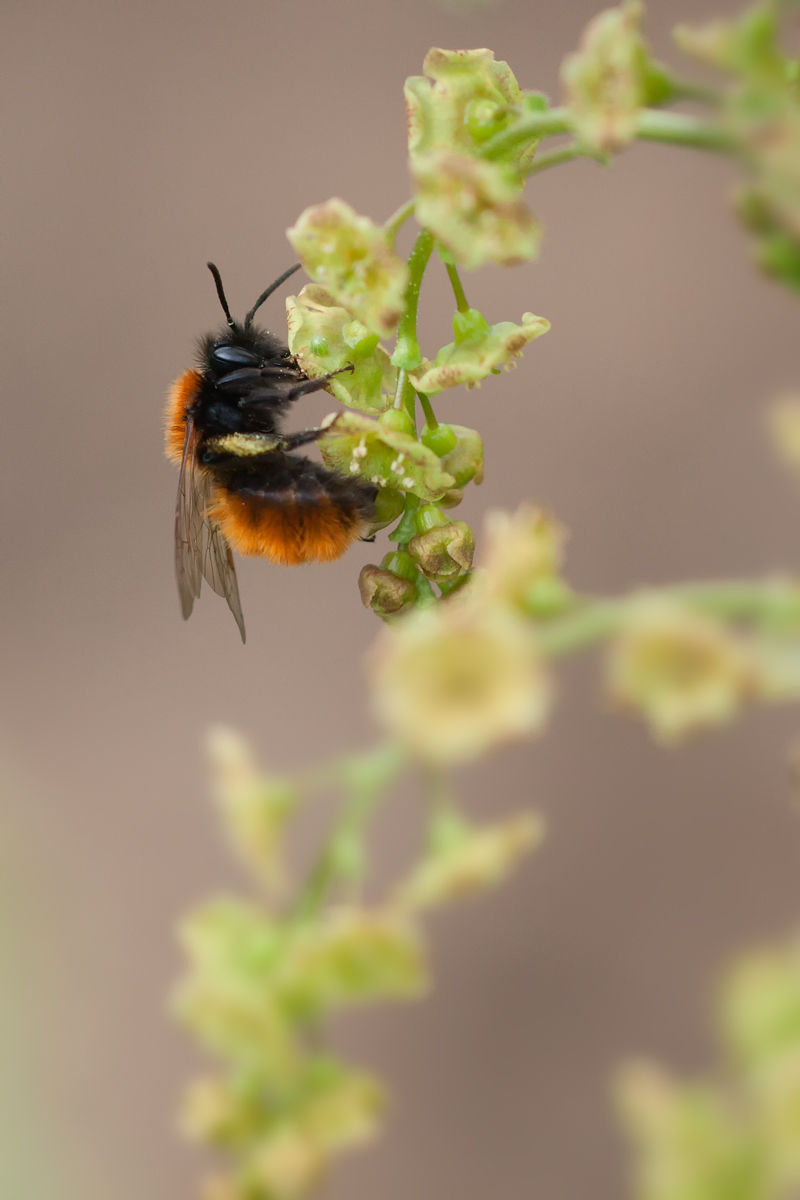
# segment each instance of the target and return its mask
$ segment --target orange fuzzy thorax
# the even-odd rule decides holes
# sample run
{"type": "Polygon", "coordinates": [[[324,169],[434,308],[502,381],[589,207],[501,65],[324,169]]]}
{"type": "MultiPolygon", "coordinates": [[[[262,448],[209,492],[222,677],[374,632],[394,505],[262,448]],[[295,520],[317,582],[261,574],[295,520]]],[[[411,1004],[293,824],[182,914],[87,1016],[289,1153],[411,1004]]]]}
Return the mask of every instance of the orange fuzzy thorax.
{"type": "Polygon", "coordinates": [[[277,503],[265,503],[262,497],[252,498],[217,487],[215,501],[209,512],[210,517],[221,525],[223,533],[234,549],[243,555],[264,557],[275,563],[290,566],[316,561],[327,562],[340,558],[362,531],[362,521],[357,515],[334,505],[327,496],[319,496],[311,503],[299,503],[295,492],[290,492],[277,503]]]}
{"type": "Polygon", "coordinates": [[[186,411],[196,397],[202,382],[202,373],[194,368],[189,368],[175,381],[170,389],[165,412],[166,426],[166,454],[169,459],[179,465],[182,461],[186,430],[186,411]]]}

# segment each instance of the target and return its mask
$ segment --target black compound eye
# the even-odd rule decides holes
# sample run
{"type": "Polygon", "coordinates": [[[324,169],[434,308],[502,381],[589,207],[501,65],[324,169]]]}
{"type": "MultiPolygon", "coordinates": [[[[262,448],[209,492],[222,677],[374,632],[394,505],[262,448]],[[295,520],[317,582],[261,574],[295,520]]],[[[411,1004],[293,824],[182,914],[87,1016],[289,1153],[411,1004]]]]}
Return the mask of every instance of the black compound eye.
{"type": "Polygon", "coordinates": [[[223,344],[213,348],[211,354],[213,364],[229,370],[233,368],[258,367],[262,364],[260,357],[245,348],[233,345],[223,344]]]}

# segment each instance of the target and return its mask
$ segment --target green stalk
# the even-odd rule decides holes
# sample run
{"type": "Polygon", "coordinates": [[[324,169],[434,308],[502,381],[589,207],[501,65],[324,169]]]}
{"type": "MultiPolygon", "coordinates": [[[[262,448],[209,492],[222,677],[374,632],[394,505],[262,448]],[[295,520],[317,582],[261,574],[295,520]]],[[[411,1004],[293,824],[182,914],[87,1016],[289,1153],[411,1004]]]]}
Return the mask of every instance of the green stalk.
{"type": "Polygon", "coordinates": [[[458,311],[465,314],[469,309],[469,305],[458,272],[457,267],[453,264],[445,263],[446,268],[452,287],[456,301],[458,311]]]}
{"type": "Polygon", "coordinates": [[[587,151],[574,142],[562,149],[556,150],[535,160],[525,168],[525,176],[529,177],[555,166],[587,156],[587,151]]]}
{"type": "Polygon", "coordinates": [[[573,126],[572,115],[567,108],[556,108],[542,112],[532,113],[500,133],[495,135],[486,142],[482,149],[482,156],[490,160],[505,156],[510,151],[543,137],[572,132],[573,126]]]}
{"type": "Polygon", "coordinates": [[[394,247],[395,242],[398,231],[408,218],[414,213],[416,200],[412,198],[397,209],[395,213],[384,223],[384,230],[391,246],[394,247]]]}
{"type": "Polygon", "coordinates": [[[718,124],[675,112],[650,109],[644,109],[637,116],[637,137],[641,139],[686,147],[716,151],[732,151],[735,147],[735,143],[728,133],[718,124]]]}
{"type": "Polygon", "coordinates": [[[585,648],[602,640],[618,631],[632,606],[648,597],[672,599],[695,611],[723,620],[732,621],[749,620],[786,633],[800,633],[800,585],[790,580],[775,579],[764,582],[734,581],[682,584],[671,587],[636,592],[618,599],[601,598],[577,601],[573,608],[564,615],[541,623],[537,628],[538,645],[546,656],[559,657],[585,648]]]}
{"type": "Polygon", "coordinates": [[[417,338],[417,312],[422,279],[434,245],[433,235],[424,228],[418,236],[408,260],[409,274],[409,281],[406,292],[406,309],[399,323],[396,348],[391,360],[392,364],[405,371],[413,370],[422,364],[422,357],[417,338]]]}
{"type": "Polygon", "coordinates": [[[438,423],[428,397],[417,390],[416,394],[419,400],[425,416],[428,428],[432,430],[438,428],[438,423]]]}
{"type": "Polygon", "coordinates": [[[331,887],[343,880],[358,880],[363,872],[361,861],[362,844],[367,824],[406,761],[405,754],[397,745],[389,743],[377,747],[375,751],[365,757],[349,759],[340,764],[338,774],[349,792],[326,843],[311,871],[297,902],[296,916],[306,918],[319,911],[331,887]]]}

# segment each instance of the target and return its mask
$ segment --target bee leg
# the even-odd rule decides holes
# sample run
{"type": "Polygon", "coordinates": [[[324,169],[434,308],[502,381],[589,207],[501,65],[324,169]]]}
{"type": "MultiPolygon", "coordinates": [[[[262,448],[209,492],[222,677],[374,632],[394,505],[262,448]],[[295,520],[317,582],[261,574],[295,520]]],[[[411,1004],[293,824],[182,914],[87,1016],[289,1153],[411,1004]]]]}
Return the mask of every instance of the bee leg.
{"type": "Polygon", "coordinates": [[[324,435],[328,431],[325,429],[312,429],[287,435],[281,439],[279,448],[284,451],[288,451],[293,450],[317,440],[324,435]]]}
{"type": "Polygon", "coordinates": [[[330,379],[340,374],[354,371],[353,364],[349,363],[345,367],[319,378],[306,380],[292,387],[285,395],[285,400],[290,401],[294,400],[302,396],[324,388],[330,379]]]}

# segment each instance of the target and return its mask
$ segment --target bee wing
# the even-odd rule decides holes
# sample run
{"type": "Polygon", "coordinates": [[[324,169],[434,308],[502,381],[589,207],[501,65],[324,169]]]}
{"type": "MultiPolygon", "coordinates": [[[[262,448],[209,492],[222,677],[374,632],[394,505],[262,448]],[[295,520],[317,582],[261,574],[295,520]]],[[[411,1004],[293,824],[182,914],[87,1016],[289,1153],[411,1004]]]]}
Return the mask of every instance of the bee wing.
{"type": "Polygon", "coordinates": [[[202,574],[215,592],[224,597],[237,623],[243,643],[247,641],[235,567],[230,546],[219,525],[208,518],[205,523],[205,533],[206,543],[202,563],[202,574]]]}
{"type": "Polygon", "coordinates": [[[224,597],[235,619],[244,643],[245,630],[236,574],[231,549],[219,525],[207,516],[213,486],[210,479],[197,468],[194,452],[195,442],[194,424],[191,417],[187,417],[184,447],[180,471],[175,520],[175,567],[183,618],[191,616],[195,599],[199,598],[203,577],[216,593],[224,597]]]}
{"type": "Polygon", "coordinates": [[[202,480],[196,468],[194,453],[194,425],[191,417],[187,417],[185,438],[179,478],[175,520],[175,569],[183,618],[187,619],[191,614],[195,600],[200,594],[202,579],[204,511],[204,499],[202,495],[202,480]]]}

